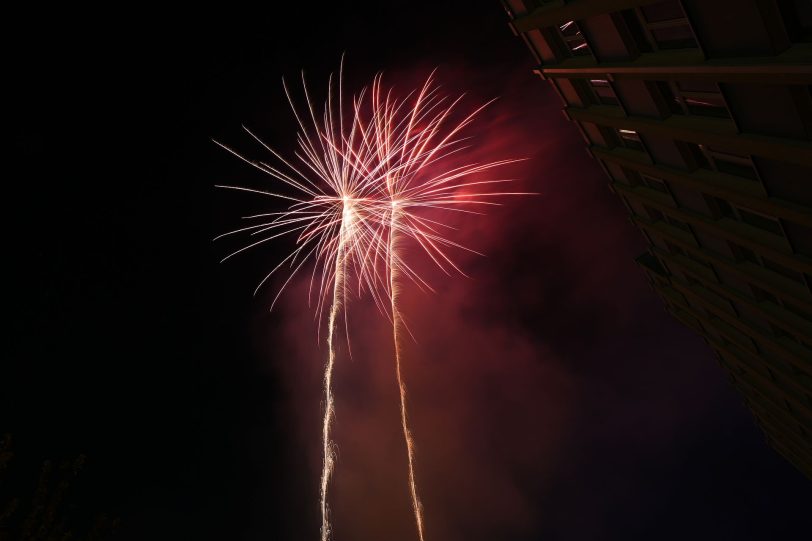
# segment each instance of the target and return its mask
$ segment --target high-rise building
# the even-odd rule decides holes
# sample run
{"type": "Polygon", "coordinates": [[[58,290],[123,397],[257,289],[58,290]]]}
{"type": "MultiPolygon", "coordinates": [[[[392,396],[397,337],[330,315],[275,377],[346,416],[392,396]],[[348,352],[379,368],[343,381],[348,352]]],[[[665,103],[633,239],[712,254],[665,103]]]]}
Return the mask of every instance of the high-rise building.
{"type": "Polygon", "coordinates": [[[550,82],[564,103],[564,114],[578,126],[589,151],[608,175],[610,184],[651,246],[637,259],[672,315],[705,337],[774,449],[812,479],[812,85],[812,0],[504,0],[512,30],[526,42],[537,62],[536,74],[550,82]]]}

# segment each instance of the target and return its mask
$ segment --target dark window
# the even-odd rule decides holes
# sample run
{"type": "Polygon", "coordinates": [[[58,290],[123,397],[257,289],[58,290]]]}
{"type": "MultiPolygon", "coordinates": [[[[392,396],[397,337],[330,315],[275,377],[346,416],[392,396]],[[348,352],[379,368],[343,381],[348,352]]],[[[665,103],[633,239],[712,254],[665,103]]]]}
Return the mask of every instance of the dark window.
{"type": "Polygon", "coordinates": [[[770,326],[772,331],[774,335],[780,338],[785,338],[791,340],[796,340],[795,336],[790,333],[784,329],[770,322],[770,326]]]}
{"type": "Polygon", "coordinates": [[[810,322],[812,322],[812,314],[802,309],[796,305],[788,302],[784,302],[784,307],[789,311],[797,316],[810,322]]]}
{"type": "Polygon", "coordinates": [[[753,180],[758,180],[758,176],[753,166],[752,162],[749,158],[717,151],[713,151],[709,149],[714,164],[717,171],[728,174],[753,180]]]}
{"type": "Polygon", "coordinates": [[[599,129],[606,143],[609,148],[613,148],[623,145],[623,141],[619,134],[617,129],[603,126],[600,126],[599,129]]]}
{"type": "Polygon", "coordinates": [[[639,134],[634,130],[622,129],[618,129],[617,132],[624,146],[628,148],[640,151],[645,151],[645,149],[640,138],[639,134]]]}
{"type": "Polygon", "coordinates": [[[669,24],[666,26],[650,25],[649,28],[656,43],[659,49],[680,49],[696,47],[696,43],[694,38],[693,33],[688,24],[669,24]]]}
{"type": "Polygon", "coordinates": [[[760,302],[765,301],[770,302],[777,305],[779,304],[778,299],[772,294],[768,292],[757,286],[750,284],[750,287],[753,293],[755,299],[760,302]]]}
{"type": "Polygon", "coordinates": [[[740,217],[741,221],[748,224],[759,228],[779,236],[784,236],[783,230],[778,220],[755,213],[749,211],[739,207],[738,206],[737,211],[740,217]]]}
{"type": "Polygon", "coordinates": [[[628,9],[621,12],[624,21],[634,42],[641,53],[648,53],[653,51],[653,46],[647,32],[644,28],[640,17],[637,11],[633,9],[628,9]]]}
{"type": "Polygon", "coordinates": [[[731,242],[729,242],[732,251],[737,261],[746,261],[751,263],[757,265],[761,266],[761,262],[754,252],[748,248],[739,245],[731,242]]]}
{"type": "Polygon", "coordinates": [[[732,219],[736,220],[738,219],[735,212],[730,204],[725,200],[715,197],[711,198],[716,211],[717,210],[719,217],[723,217],[732,219]]]}
{"type": "Polygon", "coordinates": [[[717,84],[713,82],[695,81],[679,81],[672,84],[672,91],[675,99],[686,114],[722,118],[730,118],[730,114],[724,99],[717,84]]]}
{"type": "Polygon", "coordinates": [[[578,95],[580,100],[584,105],[584,106],[595,101],[594,95],[591,91],[590,86],[585,79],[575,78],[569,80],[578,95]]]}
{"type": "Polygon", "coordinates": [[[801,273],[777,263],[769,259],[762,257],[763,265],[766,268],[791,280],[805,285],[803,277],[801,273]]]}
{"type": "Polygon", "coordinates": [[[692,232],[690,225],[682,221],[669,216],[667,216],[667,222],[671,225],[692,234],[692,232]]]}
{"type": "Polygon", "coordinates": [[[778,4],[788,33],[793,42],[808,42],[812,41],[812,2],[809,0],[778,0],[778,4]]]}
{"type": "Polygon", "coordinates": [[[663,213],[658,210],[648,206],[644,205],[645,210],[649,217],[653,221],[663,221],[664,217],[663,213]]]}
{"type": "Polygon", "coordinates": [[[656,84],[658,90],[672,114],[686,114],[686,111],[682,105],[680,99],[676,97],[675,93],[671,86],[673,83],[662,81],[657,81],[656,84]]]}
{"type": "Polygon", "coordinates": [[[645,41],[638,44],[642,51],[670,49],[697,48],[697,43],[688,21],[680,5],[678,0],[667,0],[650,4],[636,9],[627,11],[635,14],[638,19],[639,31],[634,26],[629,15],[624,15],[633,36],[641,31],[645,41]]]}
{"type": "Polygon", "coordinates": [[[664,193],[670,193],[665,183],[662,181],[646,175],[642,175],[642,183],[646,186],[657,191],[664,193]]]}
{"type": "Polygon", "coordinates": [[[763,267],[802,285],[805,285],[804,275],[800,272],[794,270],[765,257],[757,255],[751,250],[737,244],[728,242],[735,256],[737,261],[746,261],[763,267]]]}
{"type": "Polygon", "coordinates": [[[678,2],[673,1],[662,1],[647,5],[640,8],[647,22],[654,23],[678,19],[684,18],[685,16],[678,2]]]}
{"type": "Polygon", "coordinates": [[[665,243],[669,251],[673,254],[684,256],[686,255],[683,249],[667,241],[665,241],[665,243]]]}
{"type": "Polygon", "coordinates": [[[643,184],[642,176],[635,170],[622,167],[622,169],[626,176],[632,186],[638,186],[643,184]]]}
{"type": "Polygon", "coordinates": [[[652,222],[662,222],[665,218],[662,212],[658,210],[647,205],[643,205],[643,208],[646,209],[646,213],[652,222]]]}
{"type": "Polygon", "coordinates": [[[597,103],[608,105],[619,105],[619,101],[609,81],[605,79],[590,79],[589,82],[597,103]]]}
{"type": "Polygon", "coordinates": [[[715,273],[715,271],[711,263],[710,263],[706,260],[695,255],[691,253],[688,253],[687,256],[693,261],[709,269],[715,273]]]}
{"type": "Polygon", "coordinates": [[[759,177],[752,160],[750,156],[737,154],[702,145],[698,145],[691,143],[685,143],[695,161],[697,166],[714,170],[718,172],[752,180],[759,181],[759,177]]]}
{"type": "Polygon", "coordinates": [[[779,236],[784,237],[784,232],[778,219],[767,216],[761,214],[736,205],[733,205],[727,201],[720,198],[709,196],[705,196],[718,218],[726,218],[742,222],[779,236]]]}
{"type": "Polygon", "coordinates": [[[701,147],[695,143],[691,143],[683,142],[682,144],[687,148],[697,167],[708,169],[713,169],[710,162],[701,147]]]}
{"type": "Polygon", "coordinates": [[[522,0],[524,4],[528,11],[533,11],[534,9],[550,3],[555,0],[522,0]]]}
{"type": "Polygon", "coordinates": [[[699,280],[692,276],[692,275],[685,273],[685,277],[688,284],[692,286],[701,286],[702,284],[699,280]]]}

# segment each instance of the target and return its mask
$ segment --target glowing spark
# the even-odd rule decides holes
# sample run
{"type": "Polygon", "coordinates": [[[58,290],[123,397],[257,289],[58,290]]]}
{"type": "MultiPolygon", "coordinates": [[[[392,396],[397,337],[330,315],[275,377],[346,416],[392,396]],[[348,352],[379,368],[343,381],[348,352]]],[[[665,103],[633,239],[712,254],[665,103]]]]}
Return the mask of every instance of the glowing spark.
{"type": "Polygon", "coordinates": [[[437,266],[448,274],[448,267],[464,274],[446,252],[449,247],[473,251],[445,237],[441,231],[454,228],[435,219],[424,216],[426,210],[478,213],[463,207],[474,205],[495,205],[491,197],[521,194],[508,192],[479,192],[479,188],[510,181],[506,179],[468,180],[471,176],[520,160],[502,160],[482,164],[474,163],[453,167],[444,164],[446,159],[464,150],[466,139],[458,136],[491,101],[480,107],[455,124],[449,120],[461,98],[449,102],[436,94],[431,74],[411,105],[391,98],[391,91],[384,94],[380,76],[373,83],[370,120],[363,138],[373,141],[377,167],[365,173],[372,177],[377,173],[383,193],[381,205],[371,208],[371,215],[386,225],[387,244],[376,241],[375,245],[383,249],[388,278],[389,311],[393,333],[396,376],[399,389],[401,422],[408,459],[408,484],[419,540],[424,541],[424,516],[416,482],[414,441],[408,421],[406,398],[407,392],[402,372],[401,345],[401,328],[405,326],[398,304],[399,279],[402,274],[421,287],[432,289],[405,260],[399,249],[398,239],[402,237],[414,240],[437,266]]]}
{"type": "MultiPolygon", "coordinates": [[[[406,402],[406,387],[402,374],[401,365],[400,328],[402,321],[397,305],[397,268],[390,259],[390,287],[391,309],[396,376],[399,389],[401,424],[407,450],[408,468],[408,480],[411,500],[420,541],[424,541],[423,509],[418,494],[415,473],[415,462],[414,443],[408,422],[406,402]]],[[[396,202],[392,200],[392,209],[390,227],[389,253],[393,259],[396,252],[396,233],[397,229],[396,210],[396,202]]]]}
{"type": "Polygon", "coordinates": [[[399,247],[401,239],[413,241],[445,274],[463,273],[449,252],[456,249],[475,252],[445,236],[454,227],[437,219],[436,212],[478,214],[477,208],[499,204],[493,198],[524,193],[487,191],[489,186],[507,183],[510,179],[479,179],[483,173],[520,160],[506,160],[450,166],[446,160],[463,156],[469,138],[459,135],[491,101],[459,120],[452,122],[462,97],[452,100],[439,95],[431,74],[420,90],[400,100],[393,98],[391,90],[384,93],[380,74],[374,78],[369,94],[366,89],[352,99],[352,109],[345,110],[341,86],[343,63],[339,75],[337,112],[330,83],[321,120],[317,118],[303,77],[302,82],[307,108],[301,116],[285,85],[285,91],[299,127],[297,165],[281,156],[246,128],[246,132],[281,163],[277,168],[264,162],[251,160],[218,142],[221,147],[281,183],[285,193],[235,186],[219,187],[272,197],[288,202],[287,210],[246,216],[251,224],[216,237],[247,233],[253,241],[228,255],[222,261],[284,235],[295,235],[296,248],[263,278],[254,293],[285,265],[292,269],[271,303],[272,309],[282,292],[306,263],[313,262],[308,301],[316,294],[316,318],[327,312],[327,337],[328,355],[324,375],[324,413],[322,425],[323,464],[320,488],[321,540],[328,541],[331,534],[327,493],[336,462],[331,432],[335,411],[332,380],[336,358],[335,337],[339,312],[343,310],[348,347],[349,333],[346,307],[351,278],[356,282],[358,295],[368,290],[377,306],[392,323],[396,376],[399,389],[401,424],[407,451],[409,489],[419,540],[424,541],[424,518],[416,481],[414,441],[408,420],[401,354],[402,330],[408,330],[398,305],[400,281],[405,277],[423,289],[432,288],[406,260],[399,247]]]}
{"type": "Polygon", "coordinates": [[[330,436],[335,410],[332,379],[336,357],[335,336],[339,311],[347,298],[348,269],[354,270],[359,289],[379,289],[380,274],[371,267],[378,252],[370,248],[376,234],[373,226],[367,223],[366,210],[377,191],[375,185],[345,158],[351,155],[362,164],[369,160],[367,154],[372,150],[360,142],[357,119],[345,125],[340,70],[338,97],[338,112],[334,111],[334,101],[330,84],[321,120],[318,120],[303,77],[302,82],[307,104],[305,116],[300,114],[285,85],[286,95],[299,126],[297,165],[284,158],[246,128],[246,132],[282,164],[281,168],[247,158],[222,144],[216,143],[242,160],[282,183],[293,195],[236,186],[219,187],[269,196],[290,203],[285,211],[248,216],[244,219],[260,222],[219,235],[217,239],[239,233],[247,233],[259,239],[225,256],[223,260],[282,236],[295,234],[296,248],[263,278],[254,293],[286,264],[292,270],[272,301],[271,310],[284,289],[309,260],[314,262],[310,283],[309,301],[316,289],[316,317],[324,313],[330,296],[327,337],[328,355],[324,375],[324,413],[322,427],[323,464],[320,489],[321,524],[321,540],[327,541],[331,535],[328,500],[328,489],[335,463],[334,444],[330,436]],[[355,144],[352,154],[346,149],[355,144]]]}

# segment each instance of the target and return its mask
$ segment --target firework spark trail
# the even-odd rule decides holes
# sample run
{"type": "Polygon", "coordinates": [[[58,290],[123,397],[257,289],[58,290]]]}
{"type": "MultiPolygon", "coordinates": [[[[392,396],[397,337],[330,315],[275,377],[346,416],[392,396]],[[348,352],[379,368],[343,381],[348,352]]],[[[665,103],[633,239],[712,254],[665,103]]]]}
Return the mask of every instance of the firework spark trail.
{"type": "Polygon", "coordinates": [[[335,360],[334,332],[336,327],[336,320],[342,301],[345,279],[344,264],[342,257],[346,240],[346,232],[345,230],[347,212],[346,208],[343,213],[345,218],[342,224],[339,234],[340,239],[335,262],[335,278],[333,286],[333,298],[329,316],[327,341],[328,347],[328,359],[323,380],[325,400],[322,434],[323,456],[323,466],[320,493],[320,502],[322,519],[321,534],[322,541],[328,541],[330,534],[329,511],[327,500],[328,485],[333,472],[335,460],[335,453],[330,435],[332,422],[335,414],[334,401],[332,387],[332,376],[335,360]]]}
{"type": "Polygon", "coordinates": [[[246,132],[283,165],[282,169],[260,161],[254,161],[220,143],[214,142],[243,161],[279,181],[297,193],[292,195],[237,186],[217,186],[223,188],[263,195],[289,202],[287,210],[243,217],[260,222],[219,235],[215,240],[228,236],[243,233],[259,239],[225,256],[222,261],[279,237],[295,233],[296,248],[266,275],[258,285],[255,293],[283,266],[288,265],[292,269],[271,303],[271,310],[282,292],[308,261],[314,261],[308,298],[316,291],[316,317],[321,321],[320,316],[329,305],[327,336],[328,355],[323,378],[324,396],[322,431],[323,464],[319,494],[322,519],[321,541],[328,541],[331,534],[328,500],[328,490],[335,464],[335,455],[331,432],[335,411],[332,381],[336,357],[335,340],[339,313],[346,304],[348,293],[348,271],[352,271],[357,280],[359,293],[368,288],[379,301],[382,278],[374,263],[384,254],[379,248],[380,226],[371,218],[374,202],[373,195],[379,191],[369,178],[358,173],[358,167],[347,162],[347,146],[358,145],[352,157],[360,163],[369,162],[371,147],[359,145],[358,119],[353,118],[346,130],[341,81],[344,62],[339,73],[338,116],[333,110],[332,76],[322,118],[318,120],[303,77],[302,82],[307,104],[305,116],[299,113],[285,84],[285,92],[299,127],[297,141],[300,151],[294,154],[302,165],[298,167],[284,158],[245,127],[246,132]]]}
{"type": "Polygon", "coordinates": [[[338,122],[333,108],[332,76],[321,120],[318,119],[302,77],[307,115],[300,115],[285,84],[285,92],[299,127],[296,157],[302,165],[298,168],[246,129],[248,134],[285,166],[281,169],[260,161],[253,161],[223,145],[216,143],[234,155],[297,192],[298,196],[234,186],[221,187],[268,196],[290,202],[287,210],[243,217],[260,221],[216,237],[245,233],[259,239],[227,255],[224,260],[284,235],[296,234],[296,248],[263,278],[254,293],[286,264],[292,269],[271,303],[272,309],[284,289],[308,261],[314,261],[308,298],[316,294],[316,318],[327,312],[327,360],[324,373],[324,412],[322,426],[323,465],[320,486],[321,540],[329,541],[331,532],[327,492],[337,459],[331,433],[335,412],[332,378],[336,360],[335,336],[339,314],[343,314],[349,352],[349,328],[347,306],[350,277],[357,281],[357,294],[368,290],[379,309],[392,323],[396,376],[399,389],[401,422],[408,458],[408,483],[419,539],[424,541],[424,518],[416,481],[414,440],[409,426],[406,401],[407,392],[402,369],[402,330],[410,333],[399,307],[400,281],[409,280],[422,289],[433,289],[406,260],[400,248],[401,239],[413,241],[443,273],[464,273],[447,252],[454,249],[477,253],[447,237],[447,232],[456,228],[424,213],[428,210],[481,215],[472,206],[499,205],[491,198],[524,193],[479,191],[486,186],[507,182],[511,179],[468,180],[472,176],[521,160],[503,160],[449,167],[443,161],[466,150],[467,139],[458,135],[490,101],[456,123],[450,121],[463,96],[452,100],[440,95],[431,74],[420,90],[400,99],[394,99],[392,89],[384,92],[381,74],[375,77],[369,94],[366,88],[353,98],[347,123],[341,87],[343,61],[338,84],[338,122]]]}
{"type": "MultiPolygon", "coordinates": [[[[398,201],[396,197],[398,175],[399,171],[395,170],[386,175],[386,193],[390,202],[388,232],[388,255],[387,266],[389,281],[390,313],[391,318],[396,378],[398,386],[401,426],[406,447],[408,466],[408,485],[419,541],[424,541],[424,525],[422,504],[419,498],[415,470],[415,458],[414,441],[409,427],[406,398],[407,391],[402,372],[401,357],[400,328],[403,322],[398,305],[398,268],[396,264],[397,251],[398,211],[398,201]]],[[[393,118],[399,109],[386,107],[384,114],[379,116],[376,126],[379,130],[377,150],[383,151],[382,161],[387,164],[392,154],[392,139],[389,132],[393,125],[393,118]],[[382,123],[381,116],[386,117],[382,123]],[[383,129],[384,134],[379,133],[383,129]]],[[[411,110],[405,132],[406,137],[408,138],[426,90],[427,84],[418,96],[416,105],[411,110]]],[[[373,90],[374,103],[380,105],[380,78],[377,86],[373,90]]],[[[400,158],[405,157],[408,144],[408,139],[401,146],[400,158]]]]}
{"type": "Polygon", "coordinates": [[[400,329],[402,320],[398,306],[397,266],[392,265],[396,252],[396,215],[397,211],[395,203],[392,206],[389,239],[390,267],[389,275],[390,283],[391,312],[396,376],[399,390],[401,425],[407,450],[408,466],[408,480],[410,493],[418,534],[420,541],[424,541],[423,509],[418,494],[415,472],[415,461],[414,442],[408,423],[406,399],[406,386],[402,376],[401,363],[400,329]]]}
{"type": "Polygon", "coordinates": [[[499,192],[471,193],[471,189],[512,181],[508,179],[465,180],[471,176],[521,160],[501,160],[482,164],[474,163],[453,167],[443,166],[443,160],[464,150],[465,139],[457,136],[490,102],[483,105],[455,124],[449,120],[461,97],[446,105],[446,98],[437,96],[432,73],[417,94],[412,105],[407,107],[406,100],[392,100],[390,91],[384,95],[380,75],[373,84],[372,99],[373,118],[369,126],[385,189],[377,215],[380,220],[388,216],[386,258],[390,303],[388,315],[392,324],[396,377],[399,391],[401,424],[408,458],[408,484],[419,541],[424,541],[424,520],[423,507],[419,497],[415,469],[415,446],[408,420],[406,396],[407,391],[402,369],[401,341],[402,327],[408,331],[399,308],[399,281],[401,274],[422,288],[432,289],[405,260],[399,246],[399,237],[413,239],[436,265],[448,275],[450,269],[465,275],[444,249],[451,247],[477,253],[447,238],[441,230],[454,228],[440,221],[419,215],[418,211],[429,209],[479,214],[475,211],[461,207],[473,205],[497,205],[489,198],[513,195],[526,195],[522,192],[499,192]]]}

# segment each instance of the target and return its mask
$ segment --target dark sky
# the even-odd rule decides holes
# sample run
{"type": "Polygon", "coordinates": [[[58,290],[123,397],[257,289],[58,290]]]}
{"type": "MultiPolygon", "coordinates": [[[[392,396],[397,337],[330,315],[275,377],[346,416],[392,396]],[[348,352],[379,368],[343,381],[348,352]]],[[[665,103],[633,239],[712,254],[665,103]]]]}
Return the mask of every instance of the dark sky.
{"type": "MultiPolygon", "coordinates": [[[[812,485],[768,447],[704,342],[667,315],[633,260],[645,247],[576,131],[564,118],[549,84],[532,77],[530,55],[510,32],[498,1],[309,5],[306,9],[242,10],[225,4],[209,11],[174,12],[141,6],[131,13],[17,13],[12,57],[7,67],[6,132],[12,139],[4,182],[6,352],[0,373],[0,432],[13,432],[21,471],[48,457],[89,456],[77,505],[121,517],[118,540],[316,539],[320,378],[324,351],[316,342],[312,313],[302,307],[302,284],[294,284],[277,311],[267,313],[272,289],[252,298],[253,286],[288,247],[283,243],[218,266],[227,248],[210,240],[265,201],[215,191],[217,182],[259,184],[265,180],[211,143],[212,136],[239,148],[253,148],[239,126],[247,123],[283,151],[291,151],[294,127],[282,95],[281,78],[295,79],[303,67],[318,93],[346,51],[348,91],[356,91],[380,69],[396,88],[410,88],[438,66],[438,79],[450,94],[466,92],[471,103],[501,97],[481,118],[476,153],[530,158],[513,172],[523,188],[542,194],[508,203],[481,222],[461,222],[461,239],[488,254],[486,258],[459,256],[470,280],[431,275],[436,294],[407,294],[403,309],[418,340],[406,346],[407,369],[428,540],[797,539],[812,528],[812,485]]],[[[404,481],[405,459],[399,437],[394,379],[381,324],[359,301],[358,353],[337,372],[339,461],[333,495],[337,541],[415,540],[404,481]]]]}

